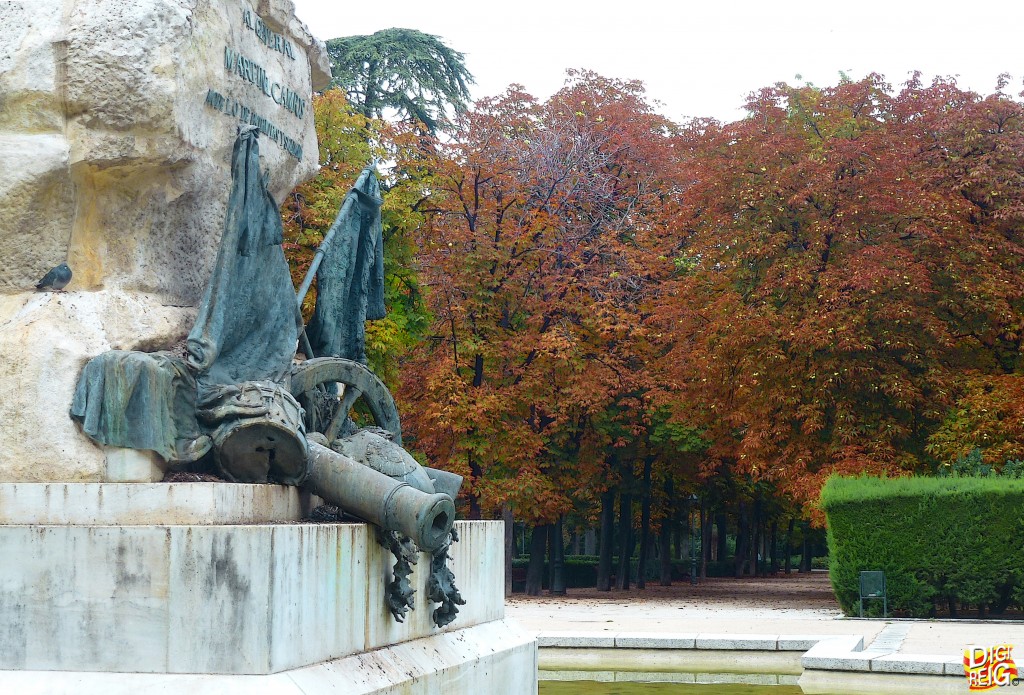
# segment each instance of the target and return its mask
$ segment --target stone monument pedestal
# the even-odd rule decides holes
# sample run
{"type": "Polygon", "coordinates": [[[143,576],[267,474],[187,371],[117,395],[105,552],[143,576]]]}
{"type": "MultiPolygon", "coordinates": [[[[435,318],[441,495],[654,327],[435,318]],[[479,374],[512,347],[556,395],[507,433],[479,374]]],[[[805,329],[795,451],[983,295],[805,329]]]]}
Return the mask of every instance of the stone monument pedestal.
{"type": "Polygon", "coordinates": [[[534,638],[503,619],[503,529],[500,522],[457,522],[461,541],[453,546],[451,565],[466,601],[453,625],[434,627],[424,589],[431,558],[422,553],[412,579],[418,602],[403,624],[393,620],[382,596],[394,559],[375,539],[376,529],[361,523],[301,523],[313,501],[294,487],[216,483],[96,484],[0,483],[0,692],[35,693],[237,692],[312,693],[535,693],[536,645],[534,638]]]}

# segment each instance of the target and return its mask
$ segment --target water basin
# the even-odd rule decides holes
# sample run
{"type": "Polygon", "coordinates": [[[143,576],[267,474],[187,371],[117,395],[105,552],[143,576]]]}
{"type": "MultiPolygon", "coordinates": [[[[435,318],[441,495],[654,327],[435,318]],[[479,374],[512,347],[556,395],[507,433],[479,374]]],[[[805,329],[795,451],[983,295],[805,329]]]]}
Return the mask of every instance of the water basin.
{"type": "MultiPolygon", "coordinates": [[[[658,674],[662,676],[700,676],[704,679],[695,682],[620,680],[601,681],[589,680],[543,680],[543,673],[539,685],[539,695],[802,695],[803,691],[794,683],[781,682],[787,679],[795,680],[794,676],[773,676],[769,674],[756,674],[767,680],[775,679],[775,683],[745,682],[736,682],[732,680],[737,674],[658,674]],[[725,677],[731,682],[722,682],[721,677],[725,677]]],[[[616,675],[634,679],[645,674],[620,672],[616,675]]]]}

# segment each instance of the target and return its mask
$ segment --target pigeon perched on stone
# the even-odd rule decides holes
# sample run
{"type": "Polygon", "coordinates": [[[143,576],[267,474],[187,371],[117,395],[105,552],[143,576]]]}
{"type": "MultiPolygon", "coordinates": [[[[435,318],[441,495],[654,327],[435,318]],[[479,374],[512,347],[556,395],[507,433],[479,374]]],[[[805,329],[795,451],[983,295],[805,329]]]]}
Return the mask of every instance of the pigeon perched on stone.
{"type": "Polygon", "coordinates": [[[36,286],[36,289],[42,291],[54,290],[59,291],[63,290],[70,281],[72,277],[72,272],[67,263],[63,263],[48,271],[36,286]]]}

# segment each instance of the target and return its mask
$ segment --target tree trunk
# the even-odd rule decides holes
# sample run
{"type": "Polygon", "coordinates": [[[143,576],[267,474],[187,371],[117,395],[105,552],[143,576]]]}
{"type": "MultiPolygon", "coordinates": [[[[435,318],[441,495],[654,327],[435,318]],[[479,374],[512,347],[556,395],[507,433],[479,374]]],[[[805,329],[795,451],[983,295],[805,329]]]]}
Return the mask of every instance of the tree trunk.
{"type": "Polygon", "coordinates": [[[801,522],[802,534],[802,550],[799,573],[809,573],[811,570],[811,556],[810,558],[811,544],[809,541],[809,526],[808,522],[801,522]]]}
{"type": "Polygon", "coordinates": [[[541,594],[543,582],[546,549],[548,537],[548,525],[537,525],[533,529],[530,547],[530,554],[525,587],[526,595],[537,596],[541,594]]]}
{"type": "Polygon", "coordinates": [[[571,535],[571,555],[578,556],[582,554],[582,534],[580,534],[578,530],[574,530],[571,535]]]}
{"type": "Polygon", "coordinates": [[[468,495],[469,509],[468,520],[482,520],[482,512],[478,497],[474,490],[476,485],[483,478],[483,471],[479,464],[471,457],[469,463],[471,478],[470,491],[468,495]]]}
{"type": "MultiPolygon", "coordinates": [[[[471,520],[482,520],[482,511],[476,491],[477,485],[483,476],[483,469],[471,454],[469,458],[470,480],[468,499],[469,503],[469,513],[468,518],[471,520]]],[[[474,389],[481,388],[483,381],[484,362],[482,353],[474,356],[474,375],[472,385],[474,389]]]]}
{"type": "Polygon", "coordinates": [[[710,510],[705,507],[705,503],[701,501],[701,555],[700,578],[707,578],[707,569],[711,547],[711,515],[710,510]]]}
{"type": "Polygon", "coordinates": [[[718,534],[716,559],[720,562],[727,560],[727,544],[728,518],[726,512],[719,512],[716,516],[716,525],[718,534]]]}
{"type": "Polygon", "coordinates": [[[597,535],[596,530],[592,528],[587,528],[584,534],[583,541],[583,551],[584,555],[591,556],[597,555],[597,535]]]}
{"type": "Polygon", "coordinates": [[[619,516],[619,532],[618,536],[619,544],[619,559],[615,585],[616,590],[626,590],[630,588],[631,556],[632,552],[631,525],[632,495],[623,491],[620,495],[619,516]]]}
{"type": "Polygon", "coordinates": [[[748,576],[757,576],[759,564],[758,552],[760,543],[760,514],[761,502],[759,497],[756,497],[754,503],[750,521],[750,528],[748,552],[748,576]]]}
{"type": "Polygon", "coordinates": [[[777,519],[772,521],[770,535],[770,572],[773,576],[778,573],[778,555],[777,551],[778,547],[778,523],[777,519]]]}
{"type": "Polygon", "coordinates": [[[785,564],[785,568],[783,571],[787,574],[793,571],[793,527],[798,521],[790,516],[790,522],[785,530],[785,542],[781,545],[785,550],[785,558],[783,561],[785,564]]]}
{"type": "Polygon", "coordinates": [[[666,502],[666,513],[661,525],[659,536],[659,547],[660,573],[659,582],[661,586],[671,586],[672,578],[671,531],[675,514],[675,502],[672,478],[668,477],[665,482],[664,487],[666,502]]]}
{"type": "Polygon", "coordinates": [[[597,591],[610,591],[613,555],[614,512],[615,490],[608,490],[601,495],[600,531],[596,587],[597,591]]]}
{"type": "Polygon", "coordinates": [[[650,527],[651,505],[651,489],[650,491],[652,459],[646,456],[644,463],[643,476],[640,547],[637,580],[637,589],[646,589],[646,572],[650,551],[650,527]]]}
{"type": "Polygon", "coordinates": [[[747,515],[748,517],[747,506],[745,503],[740,503],[737,515],[737,528],[736,545],[734,559],[734,576],[738,578],[743,576],[747,558],[748,530],[747,515]]]}
{"type": "Polygon", "coordinates": [[[512,592],[513,576],[514,542],[514,519],[512,510],[510,506],[506,504],[502,509],[502,517],[504,524],[504,553],[505,561],[504,592],[506,597],[511,596],[512,592]]]}
{"type": "Polygon", "coordinates": [[[675,551],[674,558],[678,561],[686,560],[686,550],[688,547],[688,542],[684,537],[686,523],[684,524],[678,511],[674,510],[672,521],[672,531],[674,538],[674,545],[675,551]]]}
{"type": "Polygon", "coordinates": [[[564,574],[564,550],[563,519],[561,515],[555,523],[549,526],[550,538],[550,569],[549,594],[554,595],[566,595],[566,588],[564,574]]]}

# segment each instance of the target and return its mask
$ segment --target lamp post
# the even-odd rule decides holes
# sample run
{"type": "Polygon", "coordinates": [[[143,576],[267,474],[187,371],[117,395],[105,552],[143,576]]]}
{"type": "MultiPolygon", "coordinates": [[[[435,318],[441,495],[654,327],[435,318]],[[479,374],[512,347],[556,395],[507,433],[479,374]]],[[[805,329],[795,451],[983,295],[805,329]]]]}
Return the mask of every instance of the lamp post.
{"type": "Polygon", "coordinates": [[[695,509],[698,498],[696,494],[691,494],[688,499],[690,504],[689,517],[691,533],[690,544],[690,556],[691,562],[690,575],[691,585],[697,585],[697,559],[696,550],[698,539],[698,535],[697,524],[693,513],[695,509]]]}

